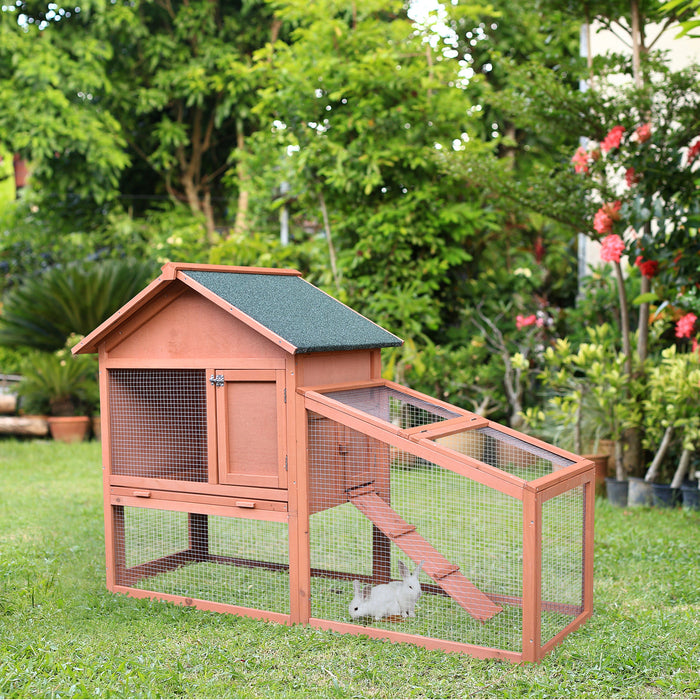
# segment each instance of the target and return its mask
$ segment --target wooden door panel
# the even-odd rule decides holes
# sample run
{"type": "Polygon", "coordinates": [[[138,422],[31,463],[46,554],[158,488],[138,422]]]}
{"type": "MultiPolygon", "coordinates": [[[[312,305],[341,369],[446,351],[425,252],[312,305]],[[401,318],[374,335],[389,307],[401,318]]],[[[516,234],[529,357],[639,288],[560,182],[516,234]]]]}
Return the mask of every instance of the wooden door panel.
{"type": "Polygon", "coordinates": [[[286,474],[285,465],[286,453],[284,397],[284,372],[279,370],[220,370],[216,373],[223,377],[223,385],[218,387],[216,392],[217,414],[219,483],[280,488],[286,487],[286,474]]]}

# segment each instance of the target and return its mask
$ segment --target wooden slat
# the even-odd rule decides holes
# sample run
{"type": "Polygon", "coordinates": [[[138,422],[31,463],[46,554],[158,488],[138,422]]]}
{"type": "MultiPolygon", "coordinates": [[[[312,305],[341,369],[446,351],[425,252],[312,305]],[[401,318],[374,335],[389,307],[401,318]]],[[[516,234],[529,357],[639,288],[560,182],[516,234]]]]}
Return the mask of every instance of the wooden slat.
{"type": "Polygon", "coordinates": [[[415,562],[424,561],[423,570],[430,577],[452,598],[474,618],[483,621],[487,620],[502,611],[501,607],[494,603],[462,574],[457,566],[450,562],[416,531],[415,526],[405,522],[388,504],[375,493],[368,493],[363,488],[361,493],[348,492],[348,499],[403,551],[415,562]]]}

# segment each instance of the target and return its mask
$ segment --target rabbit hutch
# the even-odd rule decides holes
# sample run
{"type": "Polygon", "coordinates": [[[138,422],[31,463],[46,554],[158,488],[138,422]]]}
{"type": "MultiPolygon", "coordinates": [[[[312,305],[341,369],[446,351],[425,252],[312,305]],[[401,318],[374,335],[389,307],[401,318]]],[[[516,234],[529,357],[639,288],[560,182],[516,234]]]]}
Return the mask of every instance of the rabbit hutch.
{"type": "Polygon", "coordinates": [[[107,584],[109,591],[275,621],[417,644],[425,647],[513,661],[537,661],[592,614],[594,463],[462,409],[381,378],[381,348],[399,346],[403,341],[302,279],[295,270],[167,263],[158,278],[76,346],[74,353],[99,353],[107,584]],[[350,617],[349,606],[357,590],[399,580],[408,567],[419,570],[422,593],[411,616],[350,617]]]}

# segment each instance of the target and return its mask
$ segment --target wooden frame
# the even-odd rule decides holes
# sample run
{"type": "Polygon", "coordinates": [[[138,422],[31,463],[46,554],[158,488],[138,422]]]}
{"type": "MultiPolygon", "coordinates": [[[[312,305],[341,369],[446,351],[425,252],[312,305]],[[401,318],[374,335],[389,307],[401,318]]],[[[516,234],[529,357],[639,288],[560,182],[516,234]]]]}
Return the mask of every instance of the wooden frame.
{"type": "MultiPolygon", "coordinates": [[[[593,614],[593,543],[594,463],[445,402],[381,378],[381,350],[375,347],[301,354],[293,343],[240,311],[188,275],[188,271],[297,276],[297,271],[172,263],[164,266],[162,275],[79,344],[75,352],[99,352],[102,427],[103,471],[107,586],[111,591],[288,624],[307,624],[317,628],[415,644],[426,648],[518,662],[537,662],[593,614]],[[481,591],[411,523],[392,509],[392,459],[397,455],[432,464],[454,479],[508,498],[519,514],[522,537],[521,591],[481,591]],[[123,370],[148,371],[201,371],[205,383],[206,415],[198,417],[206,432],[206,480],[173,479],[152,469],[149,474],[113,473],[113,435],[117,418],[110,413],[110,372],[123,370]],[[522,609],[519,651],[356,623],[314,615],[312,588],[315,581],[381,583],[391,580],[390,556],[393,547],[411,559],[426,558],[423,571],[433,581],[423,584],[424,593],[454,601],[473,618],[485,625],[506,606],[522,609]],[[289,613],[282,613],[233,603],[134,587],[137,581],[201,563],[283,573],[288,576],[289,613]],[[543,511],[551,501],[573,493],[581,507],[571,515],[581,533],[581,603],[543,598],[543,550],[546,527],[543,511]],[[341,504],[370,521],[370,572],[338,570],[313,563],[311,536],[314,520],[341,504]],[[130,536],[124,510],[187,513],[186,546],[127,568],[126,563],[130,536]],[[210,547],[210,515],[258,527],[286,525],[288,564],[251,557],[216,554],[210,547]],[[525,470],[505,469],[459,447],[459,440],[485,436],[540,459],[552,459],[557,468],[533,477],[525,470]],[[435,407],[434,422],[418,425],[385,419],[343,401],[341,392],[372,390],[382,388],[428,416],[435,407]],[[314,462],[318,448],[311,433],[315,420],[327,422],[326,440],[336,453],[337,474],[324,473],[314,462]],[[197,346],[181,342],[188,334],[211,336],[221,324],[221,336],[234,340],[229,348],[207,340],[204,351],[180,356],[168,348],[197,346]],[[543,637],[542,616],[553,612],[570,620],[547,639],[543,637]],[[160,320],[175,318],[180,307],[187,309],[185,333],[160,320]],[[373,479],[364,480],[363,461],[372,461],[373,479]],[[148,339],[142,353],[130,340],[134,338],[148,339]]],[[[189,459],[176,451],[169,459],[189,459]]],[[[158,410],[158,397],[152,398],[154,412],[158,410]]]]}

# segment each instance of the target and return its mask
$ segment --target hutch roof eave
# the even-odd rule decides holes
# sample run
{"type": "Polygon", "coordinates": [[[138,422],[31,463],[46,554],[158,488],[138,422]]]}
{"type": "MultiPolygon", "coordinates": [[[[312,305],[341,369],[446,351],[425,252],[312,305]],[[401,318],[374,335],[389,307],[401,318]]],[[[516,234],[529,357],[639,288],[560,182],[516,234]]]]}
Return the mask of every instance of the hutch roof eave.
{"type": "Polygon", "coordinates": [[[291,354],[379,348],[400,346],[404,341],[301,278],[301,272],[291,269],[240,267],[183,263],[165,263],[161,275],[74,347],[73,354],[96,353],[103,340],[173,284],[182,283],[291,354]]]}

